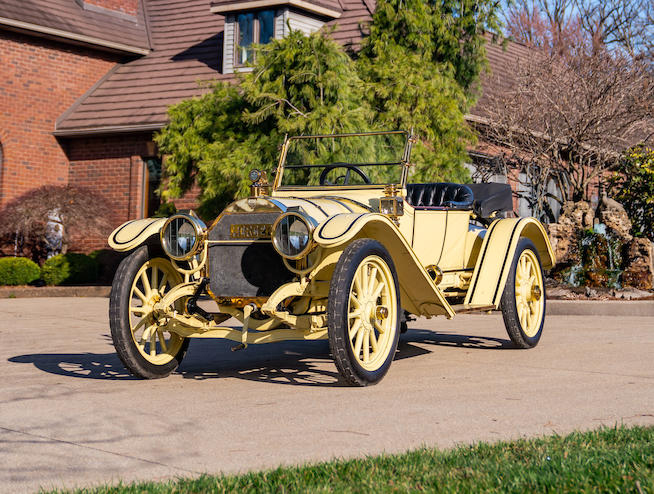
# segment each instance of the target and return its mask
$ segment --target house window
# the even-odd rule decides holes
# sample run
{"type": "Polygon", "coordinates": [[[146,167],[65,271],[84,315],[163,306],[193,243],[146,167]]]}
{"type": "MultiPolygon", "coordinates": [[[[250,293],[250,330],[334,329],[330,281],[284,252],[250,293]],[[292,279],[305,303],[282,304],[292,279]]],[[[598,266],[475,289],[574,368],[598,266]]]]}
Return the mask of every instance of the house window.
{"type": "Polygon", "coordinates": [[[236,28],[237,32],[235,37],[236,65],[241,66],[253,62],[254,56],[252,45],[256,43],[261,44],[267,44],[274,36],[275,13],[271,10],[264,10],[256,12],[247,12],[241,13],[236,16],[236,28]]]}
{"type": "Polygon", "coordinates": [[[157,191],[161,183],[162,167],[162,162],[160,158],[142,158],[145,165],[144,170],[143,208],[143,217],[152,217],[158,210],[161,202],[157,191]]]}

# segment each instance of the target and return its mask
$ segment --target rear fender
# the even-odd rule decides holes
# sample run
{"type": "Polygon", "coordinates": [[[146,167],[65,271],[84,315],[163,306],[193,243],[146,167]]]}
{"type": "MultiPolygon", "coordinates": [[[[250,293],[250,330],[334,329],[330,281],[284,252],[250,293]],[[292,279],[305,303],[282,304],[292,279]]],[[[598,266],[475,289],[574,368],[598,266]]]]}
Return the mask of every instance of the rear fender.
{"type": "Polygon", "coordinates": [[[420,263],[407,241],[393,222],[383,215],[372,213],[347,213],[335,215],[331,217],[316,228],[314,235],[315,242],[325,248],[331,248],[341,246],[357,238],[370,238],[379,241],[389,252],[394,262],[399,279],[402,307],[412,313],[427,316],[444,315],[450,318],[454,316],[454,312],[440,290],[434,283],[431,277],[420,263]]]}
{"type": "Polygon", "coordinates": [[[132,250],[140,245],[153,235],[158,234],[168,218],[145,218],[147,219],[134,220],[124,223],[113,231],[110,235],[108,241],[109,246],[114,250],[122,252],[132,250]]]}
{"type": "Polygon", "coordinates": [[[527,218],[513,218],[496,220],[490,226],[484,238],[471,280],[469,289],[464,302],[465,305],[493,306],[497,309],[508,276],[518,243],[521,238],[529,238],[536,247],[544,270],[552,269],[556,261],[549,239],[541,223],[534,218],[527,218]]]}

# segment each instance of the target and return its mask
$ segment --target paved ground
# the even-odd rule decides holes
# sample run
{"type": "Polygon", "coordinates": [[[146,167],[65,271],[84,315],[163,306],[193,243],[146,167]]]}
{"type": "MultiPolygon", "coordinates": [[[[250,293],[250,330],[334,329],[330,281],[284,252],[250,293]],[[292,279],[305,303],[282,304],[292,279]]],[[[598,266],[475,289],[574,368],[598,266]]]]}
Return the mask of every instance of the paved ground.
{"type": "Polygon", "coordinates": [[[654,320],[650,317],[549,316],[540,346],[527,352],[510,349],[500,315],[464,315],[451,320],[418,320],[404,337],[390,373],[380,385],[364,389],[341,387],[325,342],[274,344],[231,354],[227,344],[217,341],[193,341],[179,373],[160,381],[131,380],[112,350],[106,316],[108,299],[0,299],[0,492],[32,492],[40,487],[93,485],[98,483],[197,475],[202,472],[232,472],[301,462],[405,450],[425,444],[445,447],[464,442],[515,438],[593,428],[602,424],[654,424],[654,320]]]}

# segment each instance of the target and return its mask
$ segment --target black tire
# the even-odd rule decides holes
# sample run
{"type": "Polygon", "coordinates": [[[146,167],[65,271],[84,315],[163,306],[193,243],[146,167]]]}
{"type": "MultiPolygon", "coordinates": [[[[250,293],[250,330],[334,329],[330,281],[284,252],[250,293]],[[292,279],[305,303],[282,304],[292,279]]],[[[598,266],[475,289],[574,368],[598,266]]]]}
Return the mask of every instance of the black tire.
{"type": "MultiPolygon", "coordinates": [[[[511,340],[516,347],[523,349],[534,348],[541,339],[545,318],[546,304],[546,298],[544,278],[541,261],[537,250],[532,241],[526,238],[521,238],[517,246],[501,300],[501,309],[506,330],[511,340]],[[518,269],[518,263],[523,254],[533,268],[539,272],[534,275],[538,278],[531,287],[530,292],[537,286],[540,291],[540,298],[533,302],[533,306],[537,308],[539,316],[533,315],[535,323],[531,324],[521,322],[516,294],[516,273],[518,269]]],[[[532,306],[530,302],[527,309],[531,317],[532,306]]]]}
{"type": "Polygon", "coordinates": [[[133,337],[130,321],[130,304],[132,293],[132,285],[140,269],[151,259],[146,245],[136,250],[121,262],[115,274],[110,295],[109,318],[112,338],[114,346],[121,361],[129,372],[139,378],[150,379],[163,378],[172,373],[180,364],[188,348],[189,339],[184,339],[180,347],[168,362],[160,365],[148,361],[140,352],[133,337]]]}
{"type": "MultiPolygon", "coordinates": [[[[400,311],[399,284],[394,264],[388,251],[377,241],[370,239],[360,239],[351,243],[343,252],[336,266],[331,280],[327,310],[328,318],[328,331],[330,348],[338,371],[348,384],[355,386],[366,386],[379,382],[388,371],[396,352],[400,333],[400,311]],[[386,328],[383,335],[372,326],[371,331],[383,348],[379,352],[379,357],[372,368],[366,369],[355,356],[350,335],[350,320],[349,316],[351,291],[354,286],[354,278],[360,265],[365,261],[379,262],[379,258],[385,263],[392,278],[394,290],[389,289],[384,296],[390,299],[394,298],[388,309],[387,316],[388,322],[378,319],[386,328]]],[[[371,301],[368,307],[372,308],[374,304],[371,301]]],[[[371,345],[369,351],[374,351],[371,345]]],[[[366,318],[361,316],[361,321],[366,318]]]]}

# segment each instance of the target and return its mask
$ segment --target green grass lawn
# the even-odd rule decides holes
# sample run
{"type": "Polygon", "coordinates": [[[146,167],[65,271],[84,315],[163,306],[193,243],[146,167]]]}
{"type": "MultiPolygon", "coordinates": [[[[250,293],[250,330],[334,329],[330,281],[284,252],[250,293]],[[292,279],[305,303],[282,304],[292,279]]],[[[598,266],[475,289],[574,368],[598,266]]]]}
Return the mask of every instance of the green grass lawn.
{"type": "Polygon", "coordinates": [[[386,455],[362,459],[330,462],[234,476],[204,476],[194,479],[180,479],[163,483],[141,483],[78,491],[98,493],[198,493],[247,492],[279,493],[330,492],[489,492],[561,492],[654,493],[654,427],[618,427],[568,435],[490,444],[482,443],[471,446],[462,446],[452,450],[422,449],[398,455],[386,455]]]}

